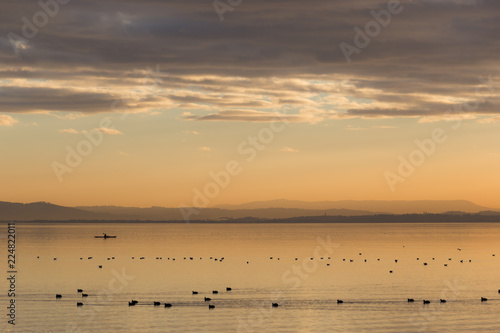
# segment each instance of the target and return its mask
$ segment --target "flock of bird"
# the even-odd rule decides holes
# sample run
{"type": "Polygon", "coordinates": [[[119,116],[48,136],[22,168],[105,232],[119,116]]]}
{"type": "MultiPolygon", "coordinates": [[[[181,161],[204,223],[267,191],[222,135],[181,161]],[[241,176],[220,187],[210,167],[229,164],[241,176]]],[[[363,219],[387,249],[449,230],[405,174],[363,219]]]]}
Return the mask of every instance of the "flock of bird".
{"type": "MultiPolygon", "coordinates": [[[[128,306],[134,306],[140,303],[136,300],[132,300],[128,302],[128,306]]],[[[224,261],[225,257],[218,258],[210,257],[210,260],[212,260],[220,262],[224,261]]],[[[88,294],[84,293],[82,289],[77,289],[77,292],[81,294],[82,297],[88,297],[88,294]]],[[[164,308],[169,308],[173,306],[171,303],[164,303],[164,308]]],[[[161,302],[154,301],[152,306],[161,306],[161,302]]],[[[415,302],[414,298],[408,298],[407,301],[409,304],[415,302]]],[[[424,299],[422,304],[430,304],[432,301],[424,299]]],[[[183,257],[183,260],[194,260],[194,257],[183,257]]],[[[210,302],[212,299],[208,297],[204,297],[204,302],[210,302]]],[[[321,257],[320,260],[330,260],[332,257],[321,257]]],[[[207,304],[209,309],[214,309],[215,305],[211,304],[207,304]]],[[[488,299],[484,297],[481,297],[480,302],[486,302],[488,299]]],[[[56,294],[56,299],[61,299],[63,295],[59,294],[56,294]]],[[[271,306],[273,307],[277,307],[280,305],[277,303],[272,303],[271,306]]],[[[341,304],[345,301],[338,299],[336,304],[341,304]]],[[[440,299],[439,303],[445,303],[448,302],[444,299],[440,299]]],[[[168,257],[167,260],[175,261],[177,259],[173,257],[172,258],[168,257]]],[[[84,306],[83,302],[77,302],[77,306],[84,306]]],[[[107,260],[114,260],[116,257],[108,257],[107,260]]],[[[226,291],[230,291],[233,289],[230,287],[226,287],[226,291]]],[[[218,294],[218,290],[213,290],[212,293],[214,294],[218,294]]],[[[199,293],[196,291],[192,291],[193,296],[199,293]]],[[[156,257],[155,260],[162,260],[162,257],[156,257]]],[[[139,260],[143,260],[147,257],[139,257],[139,260]]],[[[348,259],[350,263],[354,262],[354,259],[348,259]]],[[[422,265],[426,266],[429,264],[425,261],[422,265]]],[[[94,257],[87,257],[88,260],[92,260],[94,257]]],[[[394,263],[398,263],[398,259],[394,259],[394,263]]],[[[269,257],[270,261],[274,259],[274,257],[269,257]]],[[[309,260],[314,260],[314,257],[310,257],[309,260]]],[[[300,259],[296,257],[294,260],[297,261],[300,259]]],[[[199,260],[203,260],[203,257],[199,257],[199,260]]],[[[281,260],[278,256],[275,260],[281,260]]],[[[345,257],[341,261],[346,262],[345,257]]],[[[452,258],[448,258],[448,261],[452,261],[452,258]]],[[[394,273],[391,269],[388,273],[394,273]]],[[[380,261],[381,259],[377,257],[377,261],[380,261]]],[[[416,260],[418,261],[421,259],[417,257],[416,260]]],[[[449,264],[444,264],[445,268],[449,264]]],[[[102,268],[102,264],[97,267],[102,268]]],[[[462,249],[457,248],[458,252],[462,249]]],[[[359,256],[363,255],[360,251],[359,256]]],[[[80,257],[80,260],[83,260],[83,257],[80,257]]],[[[364,262],[367,262],[367,259],[364,259],[364,262]]],[[[463,258],[460,263],[464,262],[463,258]]],[[[41,257],[37,256],[37,260],[41,257]]],[[[135,257],[131,257],[131,259],[135,259],[135,257]]],[[[53,260],[57,260],[57,258],[53,258],[53,260]]],[[[432,258],[433,262],[436,258],[432,258]]],[[[472,262],[472,260],[468,260],[468,262],[472,262]]],[[[249,260],[245,263],[249,264],[249,260]]],[[[326,266],[330,266],[329,262],[326,266]]],[[[500,288],[498,292],[500,295],[500,288]]],[[[493,253],[492,256],[496,256],[493,253]]]]}
{"type": "MultiPolygon", "coordinates": [[[[134,306],[140,303],[136,300],[132,300],[128,302],[128,306],[134,306]]],[[[83,297],[88,297],[89,295],[85,293],[83,293],[83,289],[77,289],[77,293],[81,293],[82,298],[83,297]]],[[[153,301],[153,306],[161,306],[161,302],[157,301],[153,301]]],[[[164,308],[169,308],[173,306],[171,303],[164,303],[164,308]]],[[[205,296],[203,301],[208,302],[212,301],[212,298],[206,297],[205,296]]],[[[77,302],[77,307],[81,307],[85,304],[82,302],[77,302]]],[[[207,304],[209,309],[214,309],[215,305],[211,304],[207,304]]],[[[62,299],[62,295],[60,294],[56,294],[56,299],[62,299]]],[[[232,291],[232,287],[226,287],[226,291],[228,292],[232,291]]],[[[198,291],[192,291],[192,295],[199,295],[198,291]]],[[[212,290],[212,294],[216,294],[220,293],[216,290],[212,290]]],[[[274,307],[278,307],[278,303],[272,303],[273,308],[274,307]]]]}
{"type": "MultiPolygon", "coordinates": [[[[210,260],[218,261],[219,262],[223,262],[225,258],[224,257],[218,258],[210,257],[210,260]]],[[[193,257],[183,257],[183,260],[190,260],[192,261],[196,259],[193,257]]],[[[321,257],[320,260],[330,260],[332,257],[321,257]]],[[[173,257],[172,258],[168,257],[167,260],[175,261],[177,259],[173,257]]],[[[114,260],[116,257],[107,257],[107,260],[114,260]]],[[[156,260],[163,260],[163,257],[155,257],[156,260]]],[[[139,260],[145,260],[147,257],[139,257],[139,260]]],[[[356,260],[352,259],[348,259],[351,264],[356,260]]],[[[423,266],[428,266],[428,262],[423,262],[423,266]]],[[[464,264],[464,258],[458,261],[464,264]]],[[[98,268],[102,269],[104,265],[98,265],[98,268]]],[[[92,260],[94,257],[87,257],[88,260],[92,260]]],[[[300,259],[295,256],[294,260],[297,261],[300,259]]],[[[394,263],[398,263],[398,259],[394,259],[394,263]]],[[[343,258],[342,261],[346,263],[346,258],[343,258]]],[[[446,267],[449,265],[445,262],[444,267],[446,267]]],[[[421,259],[417,256],[416,260],[418,261],[421,259]]],[[[203,257],[199,257],[199,260],[203,260],[203,257]]],[[[273,261],[274,257],[271,257],[269,259],[273,261]]],[[[278,256],[275,260],[281,260],[278,256]]],[[[310,260],[314,260],[314,257],[310,257],[310,260]]],[[[381,261],[381,259],[377,257],[377,261],[381,261]]],[[[452,261],[452,258],[448,258],[448,261],[452,261]]],[[[369,260],[364,259],[365,264],[369,260]]],[[[473,262],[469,258],[468,263],[473,262]]],[[[458,251],[461,251],[463,249],[457,248],[458,251]]],[[[432,261],[435,261],[435,258],[433,256],[432,261]]],[[[330,263],[327,263],[326,266],[330,266],[330,263]]],[[[393,270],[390,270],[389,273],[393,273],[393,270]]],[[[132,261],[136,257],[131,257],[132,261]]],[[[83,260],[83,257],[80,257],[80,260],[83,260]]],[[[248,264],[251,262],[247,261],[245,262],[248,264]]],[[[359,255],[361,256],[362,254],[360,251],[359,255]]],[[[493,258],[496,254],[492,254],[493,258]]],[[[41,257],[37,256],[37,260],[41,257]]],[[[53,258],[53,260],[57,260],[57,258],[53,258]]]]}
{"type": "MultiPolygon", "coordinates": [[[[128,306],[134,306],[140,303],[136,300],[132,300],[128,302],[128,306]]],[[[82,297],[88,297],[88,294],[84,293],[82,289],[76,289],[79,294],[80,292],[82,297]]],[[[161,302],[157,301],[153,301],[153,306],[161,306],[161,302]]],[[[173,306],[171,303],[164,303],[164,308],[169,308],[173,306]]],[[[414,298],[408,298],[406,302],[410,303],[416,302],[414,298]]],[[[489,301],[486,297],[481,297],[479,301],[483,302],[489,301]]],[[[208,302],[212,301],[212,298],[204,297],[204,302],[208,302]]],[[[422,304],[430,304],[432,301],[424,299],[422,304]]],[[[209,309],[214,309],[215,305],[209,303],[208,306],[209,309]]],[[[77,307],[80,307],[84,305],[83,302],[77,302],[77,307]]],[[[56,294],[56,299],[61,299],[63,295],[59,294],[56,294]]],[[[337,299],[337,304],[343,304],[344,302],[343,300],[337,299]]],[[[272,303],[271,306],[273,307],[277,307],[280,305],[277,303],[272,303]]],[[[226,291],[228,292],[232,291],[232,287],[226,287],[226,291]]],[[[444,299],[440,299],[439,303],[445,303],[448,301],[444,299]]],[[[192,295],[199,295],[198,291],[192,291],[192,295]]],[[[216,290],[212,290],[212,294],[216,294],[220,293],[216,290]]],[[[500,295],[500,288],[498,292],[500,295]]],[[[146,303],[143,305],[147,305],[146,303]]]]}

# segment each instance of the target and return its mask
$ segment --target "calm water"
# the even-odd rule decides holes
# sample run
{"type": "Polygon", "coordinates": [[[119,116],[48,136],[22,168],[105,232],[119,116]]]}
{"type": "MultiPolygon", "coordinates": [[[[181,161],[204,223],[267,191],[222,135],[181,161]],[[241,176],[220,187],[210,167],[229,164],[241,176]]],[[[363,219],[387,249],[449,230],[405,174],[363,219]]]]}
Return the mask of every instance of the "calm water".
{"type": "MultiPolygon", "coordinates": [[[[7,322],[7,281],[3,279],[0,299],[4,312],[0,330],[24,332],[366,332],[443,332],[500,331],[500,224],[280,224],[240,224],[236,225],[222,224],[23,224],[17,223],[17,324],[14,329],[7,322]],[[117,239],[96,239],[92,236],[104,233],[118,235],[117,239]],[[128,307],[128,300],[139,300],[139,305],[128,307]],[[83,299],[77,288],[83,289],[89,296],[83,299]],[[153,301],[161,301],[163,306],[153,307],[153,301]],[[173,303],[173,308],[164,308],[164,302],[173,303]],[[447,298],[447,303],[439,304],[439,298],[447,298]],[[432,302],[427,305],[421,304],[424,298],[432,302]],[[416,303],[408,303],[406,298],[414,298],[416,303]],[[273,301],[279,303],[280,307],[272,308],[273,301]],[[215,309],[208,310],[208,304],[215,304],[215,309]],[[488,302],[481,302],[480,297],[488,297],[488,302]],[[205,302],[203,297],[210,297],[213,301],[205,302]],[[76,302],[83,302],[85,306],[77,307],[76,302]],[[55,294],[62,294],[62,298],[56,300],[55,294]],[[337,305],[337,299],[345,302],[337,305]]],[[[6,238],[1,238],[1,247],[6,254],[6,238]]],[[[1,225],[3,236],[8,229],[1,225]]]]}

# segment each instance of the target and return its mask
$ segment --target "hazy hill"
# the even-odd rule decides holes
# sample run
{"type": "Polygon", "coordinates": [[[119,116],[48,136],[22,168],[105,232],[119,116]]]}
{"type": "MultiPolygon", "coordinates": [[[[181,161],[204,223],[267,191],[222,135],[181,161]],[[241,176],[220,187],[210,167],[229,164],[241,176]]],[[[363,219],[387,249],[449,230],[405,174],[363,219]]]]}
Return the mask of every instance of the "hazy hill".
{"type": "MultiPolygon", "coordinates": [[[[14,220],[21,221],[46,220],[58,221],[63,220],[148,220],[156,221],[163,220],[184,220],[183,216],[178,208],[153,207],[147,208],[130,207],[108,206],[94,206],[66,207],[43,202],[31,203],[27,204],[19,203],[0,202],[0,221],[10,221],[14,220]]],[[[190,220],[205,220],[238,219],[248,217],[273,219],[308,216],[339,215],[350,216],[369,215],[373,212],[341,209],[319,210],[314,210],[287,208],[276,208],[231,210],[216,208],[206,208],[204,209],[195,209],[199,213],[188,216],[190,220]]]]}
{"type": "MultiPolygon", "coordinates": [[[[249,218],[268,219],[282,219],[303,217],[342,216],[351,217],[384,214],[421,214],[425,212],[434,214],[448,212],[448,215],[460,216],[466,213],[475,213],[479,212],[483,215],[495,215],[500,213],[484,207],[479,206],[467,201],[337,201],[309,202],[282,200],[256,202],[240,205],[228,205],[212,208],[196,209],[197,213],[189,216],[189,220],[223,220],[249,218]]],[[[128,221],[141,220],[159,221],[172,220],[184,220],[183,216],[179,208],[152,207],[148,208],[109,206],[92,206],[66,207],[43,202],[25,204],[19,203],[0,202],[0,221],[7,221],[16,220],[20,221],[47,220],[57,221],[64,220],[124,220],[128,221]]]]}
{"type": "Polygon", "coordinates": [[[475,213],[488,210],[495,210],[490,208],[477,205],[469,201],[463,200],[426,200],[404,201],[389,201],[375,200],[357,201],[353,200],[308,202],[280,199],[281,200],[259,201],[236,205],[220,205],[215,207],[227,209],[260,209],[273,207],[286,208],[317,209],[315,210],[336,209],[342,209],[359,210],[377,212],[383,212],[395,214],[428,213],[441,213],[449,211],[459,211],[469,213],[475,213]]]}
{"type": "Polygon", "coordinates": [[[99,219],[105,219],[110,217],[106,214],[98,214],[91,212],[74,208],[61,206],[56,205],[44,202],[28,203],[26,204],[20,203],[0,202],[0,221],[10,221],[14,220],[25,221],[44,219],[45,220],[61,220],[80,219],[84,220],[99,219]]]}
{"type": "MultiPolygon", "coordinates": [[[[190,219],[194,220],[199,219],[236,219],[245,217],[266,218],[270,219],[296,217],[301,216],[313,216],[332,215],[356,216],[363,215],[370,215],[374,212],[365,211],[341,209],[318,210],[308,209],[282,208],[246,209],[240,209],[232,210],[217,208],[210,208],[198,209],[199,214],[190,215],[190,219]]],[[[178,208],[168,208],[158,207],[144,208],[128,207],[106,206],[81,206],[80,209],[96,213],[106,213],[114,216],[119,219],[136,220],[182,220],[183,216],[178,208]]]]}

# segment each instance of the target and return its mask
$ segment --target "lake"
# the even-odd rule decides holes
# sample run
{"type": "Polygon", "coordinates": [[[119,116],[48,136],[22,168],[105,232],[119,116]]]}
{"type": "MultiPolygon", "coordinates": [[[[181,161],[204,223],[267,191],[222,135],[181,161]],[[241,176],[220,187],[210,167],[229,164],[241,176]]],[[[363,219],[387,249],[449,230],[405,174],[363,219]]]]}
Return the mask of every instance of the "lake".
{"type": "MultiPolygon", "coordinates": [[[[247,224],[87,223],[16,223],[16,327],[7,323],[9,281],[3,279],[0,301],[4,308],[2,331],[13,332],[365,332],[443,332],[500,331],[500,223],[333,224],[247,224]],[[117,235],[116,239],[94,239],[94,235],[117,235]],[[130,300],[138,300],[138,305],[128,306],[130,300]],[[166,309],[163,303],[171,303],[172,307],[166,309]],[[162,302],[160,306],[153,306],[154,301],[162,302]],[[431,304],[422,304],[425,298],[431,304]]],[[[7,242],[4,236],[0,244],[5,253],[4,271],[7,272],[7,242]]],[[[2,235],[6,234],[8,225],[2,224],[2,235]]]]}

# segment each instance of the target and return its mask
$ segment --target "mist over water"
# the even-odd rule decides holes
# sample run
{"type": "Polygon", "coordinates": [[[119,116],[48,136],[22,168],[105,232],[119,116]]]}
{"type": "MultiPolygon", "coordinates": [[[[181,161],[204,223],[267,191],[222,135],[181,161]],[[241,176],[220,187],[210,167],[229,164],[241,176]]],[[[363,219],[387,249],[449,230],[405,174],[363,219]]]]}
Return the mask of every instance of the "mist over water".
{"type": "MultiPolygon", "coordinates": [[[[350,332],[383,332],[500,331],[499,309],[500,224],[451,223],[443,224],[193,224],[137,224],[129,223],[73,224],[59,223],[27,224],[17,223],[18,286],[16,331],[23,332],[327,332],[335,331],[350,332]],[[94,239],[104,232],[118,237],[114,239],[94,239]],[[127,306],[132,299],[140,302],[135,306],[127,306]],[[90,296],[84,297],[76,289],[82,289],[90,296]],[[423,305],[422,299],[431,300],[430,304],[423,305]],[[163,303],[172,303],[172,308],[165,308],[163,303]],[[161,302],[161,306],[153,306],[154,301],[161,302]],[[481,303],[481,297],[489,300],[481,303]],[[411,297],[415,302],[406,302],[411,297]],[[216,306],[209,310],[209,304],[216,306]]],[[[2,292],[0,302],[5,305],[8,297],[2,292]]],[[[2,330],[15,331],[4,321],[2,330]]],[[[5,246],[6,240],[0,238],[1,246],[5,246]]]]}

